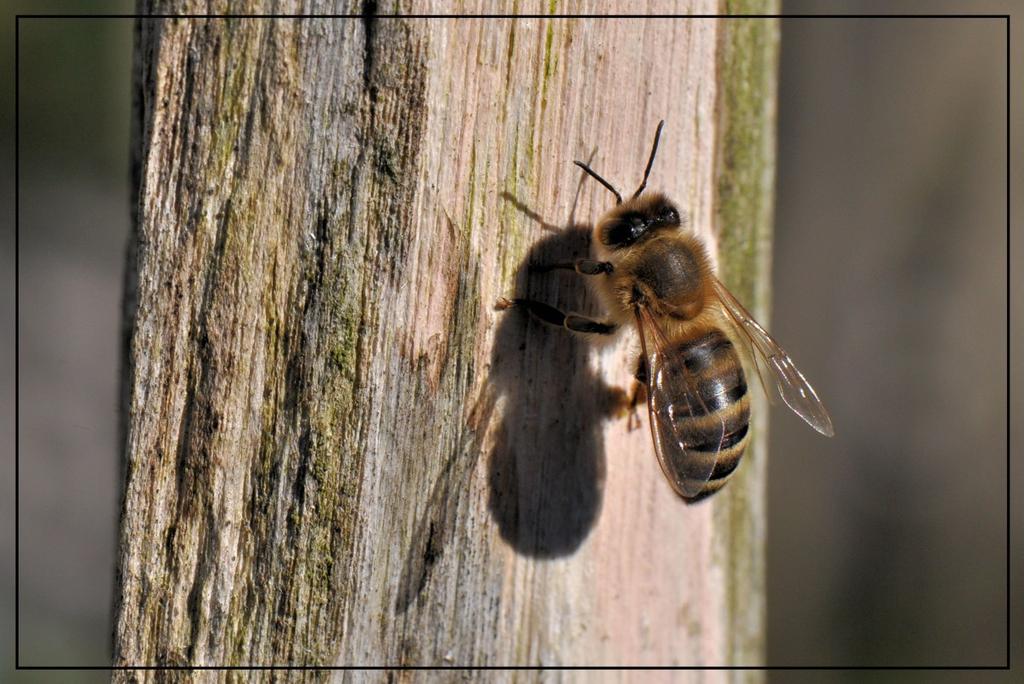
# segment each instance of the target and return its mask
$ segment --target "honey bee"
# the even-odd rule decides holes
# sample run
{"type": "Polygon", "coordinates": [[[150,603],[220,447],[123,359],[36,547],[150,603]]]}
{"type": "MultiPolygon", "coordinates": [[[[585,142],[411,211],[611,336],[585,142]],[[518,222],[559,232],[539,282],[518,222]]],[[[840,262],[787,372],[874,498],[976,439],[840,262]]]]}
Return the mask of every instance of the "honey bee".
{"type": "Polygon", "coordinates": [[[628,200],[584,162],[574,162],[615,196],[617,204],[592,227],[592,258],[545,266],[542,270],[567,268],[590,278],[610,315],[604,322],[562,311],[530,299],[500,299],[496,308],[522,307],[541,321],[576,333],[608,335],[635,324],[641,347],[634,393],[625,401],[632,410],[645,396],[655,452],[664,474],[677,495],[692,502],[717,492],[734,472],[749,441],[750,401],[742,357],[752,363],[767,393],[766,376],[788,407],[824,436],[834,435],[831,419],[819,397],[789,356],[717,278],[704,244],[694,233],[684,230],[680,211],[663,193],[643,194],[654,162],[664,121],[658,125],[642,183],[628,200]]]}

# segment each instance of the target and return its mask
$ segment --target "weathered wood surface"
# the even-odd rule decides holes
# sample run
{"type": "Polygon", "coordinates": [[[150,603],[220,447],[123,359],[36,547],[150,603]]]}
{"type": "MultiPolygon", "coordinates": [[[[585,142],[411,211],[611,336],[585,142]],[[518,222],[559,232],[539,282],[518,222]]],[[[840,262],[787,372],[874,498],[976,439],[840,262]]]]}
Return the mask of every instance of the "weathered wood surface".
{"type": "MultiPolygon", "coordinates": [[[[631,335],[597,349],[492,305],[499,296],[524,293],[566,308],[594,312],[595,302],[571,275],[527,274],[528,262],[585,254],[584,224],[608,207],[609,195],[570,164],[581,157],[622,187],[638,182],[657,120],[668,121],[650,187],[665,190],[686,207],[692,226],[722,251],[721,272],[738,294],[764,315],[770,229],[777,24],[770,21],[666,20],[179,19],[142,21],[138,30],[139,204],[128,298],[125,477],[114,643],[116,664],[499,665],[530,664],[755,664],[763,660],[764,409],[755,405],[755,443],[724,493],[694,507],[677,500],[660,474],[647,433],[604,415],[609,388],[628,385],[637,347],[631,335]]],[[[361,12],[356,2],[276,8],[274,12],[361,12]]],[[[688,6],[652,3],[651,11],[723,11],[717,3],[688,6]]],[[[581,2],[559,10],[608,12],[636,7],[581,2]]],[[[403,11],[452,11],[446,4],[402,3],[403,11]]],[[[548,3],[520,2],[519,13],[548,11],[548,3]]],[[[173,12],[221,10],[188,2],[173,12]]],[[[140,671],[116,679],[157,677],[140,671]]]]}

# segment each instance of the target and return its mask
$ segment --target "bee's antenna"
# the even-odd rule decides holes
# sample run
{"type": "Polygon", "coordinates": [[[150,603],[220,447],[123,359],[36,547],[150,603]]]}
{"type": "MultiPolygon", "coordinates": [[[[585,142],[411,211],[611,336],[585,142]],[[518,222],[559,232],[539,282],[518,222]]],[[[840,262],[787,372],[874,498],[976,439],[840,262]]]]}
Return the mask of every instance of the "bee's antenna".
{"type": "Polygon", "coordinates": [[[618,204],[622,204],[622,198],[618,191],[608,182],[595,172],[586,164],[577,160],[574,163],[599,182],[607,189],[615,195],[618,204]]]}
{"type": "Polygon", "coordinates": [[[659,122],[656,132],[650,156],[645,171],[642,183],[633,195],[633,199],[637,198],[642,193],[646,186],[649,175],[653,165],[659,142],[662,129],[664,125],[664,120],[659,122]]]}

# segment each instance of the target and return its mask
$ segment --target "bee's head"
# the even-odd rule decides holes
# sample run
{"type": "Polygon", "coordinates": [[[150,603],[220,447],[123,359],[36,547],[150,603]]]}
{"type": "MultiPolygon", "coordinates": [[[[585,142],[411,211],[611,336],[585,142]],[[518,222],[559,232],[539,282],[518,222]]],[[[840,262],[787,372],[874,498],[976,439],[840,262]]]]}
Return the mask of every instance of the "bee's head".
{"type": "Polygon", "coordinates": [[[647,182],[656,154],[664,121],[661,121],[657,128],[650,156],[644,174],[642,182],[631,198],[624,202],[618,191],[607,181],[582,162],[576,161],[577,165],[599,182],[617,198],[616,207],[603,216],[596,226],[595,234],[601,245],[613,250],[625,248],[647,238],[663,229],[677,229],[681,224],[681,217],[679,211],[664,195],[656,194],[641,198],[647,182]]]}
{"type": "Polygon", "coordinates": [[[653,194],[645,197],[631,199],[617,206],[602,217],[596,227],[595,235],[601,244],[611,250],[616,250],[628,247],[663,231],[677,229],[683,224],[679,210],[663,194],[653,194]]]}

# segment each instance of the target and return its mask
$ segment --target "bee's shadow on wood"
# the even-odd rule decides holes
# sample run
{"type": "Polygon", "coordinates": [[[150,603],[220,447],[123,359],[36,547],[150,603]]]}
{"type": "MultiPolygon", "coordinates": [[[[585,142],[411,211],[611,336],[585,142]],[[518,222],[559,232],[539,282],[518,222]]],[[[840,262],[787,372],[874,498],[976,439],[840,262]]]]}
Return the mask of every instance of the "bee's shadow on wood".
{"type": "MultiPolygon", "coordinates": [[[[503,537],[517,552],[533,557],[552,558],[570,554],[578,548],[596,522],[601,507],[606,467],[601,423],[614,410],[619,394],[598,376],[588,362],[589,340],[533,319],[523,310],[514,308],[500,313],[491,360],[490,381],[504,404],[489,459],[489,509],[503,537]]],[[[564,310],[602,317],[581,276],[572,271],[536,272],[537,266],[568,262],[589,255],[590,226],[575,223],[561,228],[546,223],[512,196],[506,194],[501,197],[549,230],[550,234],[535,244],[517,270],[515,292],[507,295],[538,300],[564,310]]]]}

